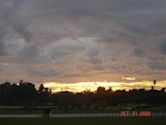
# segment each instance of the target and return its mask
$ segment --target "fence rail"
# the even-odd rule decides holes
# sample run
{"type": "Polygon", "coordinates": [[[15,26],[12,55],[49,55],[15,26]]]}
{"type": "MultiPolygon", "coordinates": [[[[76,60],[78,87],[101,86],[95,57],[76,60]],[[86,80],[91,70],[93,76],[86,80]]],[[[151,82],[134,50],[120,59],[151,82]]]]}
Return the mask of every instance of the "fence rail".
{"type": "Polygon", "coordinates": [[[0,114],[0,118],[42,118],[42,115],[40,114],[0,114]]]}

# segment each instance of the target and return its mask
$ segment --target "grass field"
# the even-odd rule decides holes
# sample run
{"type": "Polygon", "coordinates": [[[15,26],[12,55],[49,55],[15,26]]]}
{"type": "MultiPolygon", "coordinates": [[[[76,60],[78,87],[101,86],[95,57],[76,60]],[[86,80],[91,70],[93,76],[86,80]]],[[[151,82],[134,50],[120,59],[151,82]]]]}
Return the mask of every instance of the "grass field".
{"type": "MultiPolygon", "coordinates": [[[[66,110],[58,109],[53,109],[52,111],[53,115],[54,113],[57,114],[55,113],[61,114],[65,114],[80,113],[105,113],[116,112],[120,112],[123,110],[116,106],[114,107],[110,107],[112,108],[105,110],[107,109],[70,109],[66,110]]],[[[0,109],[0,114],[43,114],[43,111],[45,110],[29,109],[20,109],[22,110],[18,109],[0,109]]],[[[146,108],[139,109],[140,111],[144,111],[159,112],[166,112],[166,107],[165,105],[163,106],[157,106],[146,108]]]]}
{"type": "Polygon", "coordinates": [[[0,119],[0,125],[166,125],[166,118],[164,117],[126,117],[122,118],[123,117],[119,118],[110,118],[88,119],[0,119]]]}
{"type": "MultiPolygon", "coordinates": [[[[65,110],[61,110],[55,109],[57,110],[54,109],[52,113],[56,113],[63,114],[65,113],[66,114],[70,113],[68,114],[75,113],[102,113],[100,112],[105,113],[116,112],[120,112],[123,110],[116,106],[114,107],[110,107],[112,108],[105,110],[107,109],[75,109],[67,110],[63,111],[65,110]]],[[[145,108],[141,108],[138,110],[142,111],[146,111],[157,112],[166,112],[166,106],[165,105],[163,106],[157,106],[145,108]]]]}
{"type": "MultiPolygon", "coordinates": [[[[49,119],[45,118],[39,119],[14,119],[10,118],[6,119],[0,119],[0,125],[166,125],[166,117],[111,117],[109,118],[77,118],[71,119],[73,118],[63,119],[49,119]]],[[[84,113],[107,112],[120,112],[120,109],[116,108],[118,107],[113,107],[112,109],[108,111],[92,110],[77,110],[79,109],[73,110],[63,111],[57,110],[53,110],[53,113],[57,113],[61,114],[66,113],[64,114],[73,113],[84,113]]],[[[0,113],[1,114],[43,114],[43,111],[41,110],[2,110],[1,108],[0,113]]],[[[166,106],[160,106],[158,107],[154,107],[142,109],[143,111],[162,112],[166,112],[166,106]]]]}

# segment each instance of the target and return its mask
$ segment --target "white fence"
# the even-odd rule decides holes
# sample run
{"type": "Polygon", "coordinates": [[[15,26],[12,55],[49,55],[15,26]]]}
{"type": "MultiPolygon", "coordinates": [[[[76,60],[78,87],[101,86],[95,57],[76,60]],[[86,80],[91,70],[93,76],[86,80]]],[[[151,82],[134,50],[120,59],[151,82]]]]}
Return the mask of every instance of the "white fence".
{"type": "MultiPolygon", "coordinates": [[[[99,118],[104,117],[118,117],[120,116],[119,113],[89,113],[89,114],[84,113],[82,114],[49,114],[49,118],[92,118],[101,117],[99,118]]],[[[41,114],[0,114],[0,118],[41,118],[45,116],[41,114]]]]}
{"type": "Polygon", "coordinates": [[[118,117],[121,115],[118,113],[91,113],[87,114],[50,114],[50,118],[92,118],[101,117],[99,118],[104,117],[118,117]]]}

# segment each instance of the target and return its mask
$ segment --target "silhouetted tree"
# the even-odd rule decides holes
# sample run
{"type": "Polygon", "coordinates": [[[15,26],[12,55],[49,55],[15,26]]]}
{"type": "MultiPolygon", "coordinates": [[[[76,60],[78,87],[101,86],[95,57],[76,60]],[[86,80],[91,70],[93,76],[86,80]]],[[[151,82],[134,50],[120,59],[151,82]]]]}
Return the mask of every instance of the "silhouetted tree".
{"type": "Polygon", "coordinates": [[[98,87],[96,91],[96,94],[101,95],[107,94],[106,93],[106,89],[103,87],[98,87]]]}
{"type": "Polygon", "coordinates": [[[44,89],[44,85],[42,83],[39,87],[39,93],[43,93],[45,88],[44,89]]]}
{"type": "Polygon", "coordinates": [[[162,88],[161,91],[161,92],[165,92],[166,88],[162,88]]]}
{"type": "MultiPolygon", "coordinates": [[[[154,90],[137,89],[133,89],[128,91],[124,90],[119,90],[113,91],[111,87],[108,89],[103,88],[105,87],[98,87],[96,91],[94,92],[89,91],[85,91],[77,93],[67,92],[69,91],[62,92],[52,93],[50,89],[49,88],[45,88],[43,84],[40,85],[38,91],[35,87],[35,85],[29,82],[24,82],[22,79],[18,84],[14,83],[6,82],[0,84],[0,105],[23,105],[27,106],[38,105],[50,105],[50,104],[58,106],[61,109],[66,110],[64,111],[74,108],[85,109],[94,108],[98,109],[102,109],[106,107],[114,105],[129,104],[137,104],[158,105],[166,105],[166,96],[165,87],[160,90],[154,90]]],[[[152,84],[156,85],[156,82],[152,81],[155,82],[152,84]]]]}

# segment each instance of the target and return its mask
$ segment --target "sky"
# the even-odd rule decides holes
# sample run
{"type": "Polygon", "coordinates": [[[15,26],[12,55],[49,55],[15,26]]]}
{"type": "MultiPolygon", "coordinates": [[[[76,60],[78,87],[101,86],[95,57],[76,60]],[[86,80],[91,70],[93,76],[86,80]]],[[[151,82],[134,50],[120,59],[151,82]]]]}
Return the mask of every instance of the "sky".
{"type": "Polygon", "coordinates": [[[70,83],[103,81],[126,82],[136,82],[157,80],[160,81],[166,81],[166,20],[166,0],[0,0],[0,73],[0,81],[18,81],[21,79],[36,83],[47,82],[70,83]]]}

